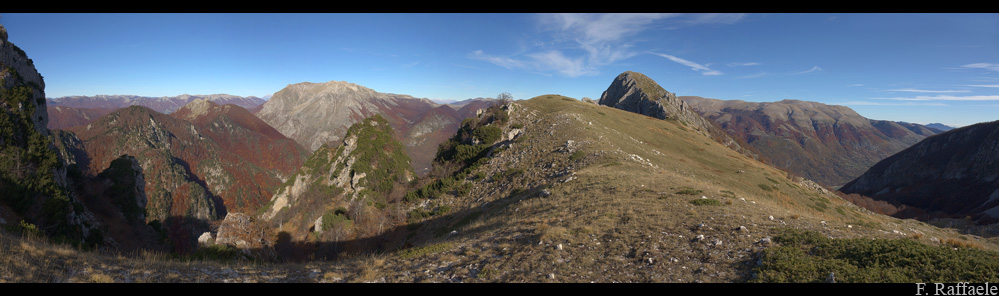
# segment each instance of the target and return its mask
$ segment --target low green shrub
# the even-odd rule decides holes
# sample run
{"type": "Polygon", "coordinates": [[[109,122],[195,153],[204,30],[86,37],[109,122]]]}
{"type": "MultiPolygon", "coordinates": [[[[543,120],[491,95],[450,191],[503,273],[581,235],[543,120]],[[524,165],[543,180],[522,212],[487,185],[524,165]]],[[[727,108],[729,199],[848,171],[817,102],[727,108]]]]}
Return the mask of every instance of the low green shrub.
{"type": "Polygon", "coordinates": [[[767,248],[760,253],[760,264],[753,269],[757,275],[752,281],[757,282],[824,282],[832,272],[837,282],[863,282],[867,283],[886,282],[904,283],[925,282],[996,282],[999,278],[999,253],[971,248],[954,248],[946,246],[932,246],[910,239],[872,239],[868,238],[832,239],[818,233],[809,231],[787,230],[772,239],[777,246],[767,248]]]}

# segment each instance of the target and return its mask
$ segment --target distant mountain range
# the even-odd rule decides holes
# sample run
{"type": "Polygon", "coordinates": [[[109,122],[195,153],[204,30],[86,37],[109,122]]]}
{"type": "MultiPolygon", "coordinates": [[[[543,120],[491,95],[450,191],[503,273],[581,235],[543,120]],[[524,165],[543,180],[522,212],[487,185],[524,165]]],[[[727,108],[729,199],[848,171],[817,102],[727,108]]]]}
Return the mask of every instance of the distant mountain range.
{"type": "Polygon", "coordinates": [[[254,96],[244,97],[225,94],[201,95],[184,95],[169,97],[149,97],[129,95],[70,96],[47,99],[47,109],[51,118],[47,127],[54,129],[60,129],[85,124],[115,110],[131,106],[142,106],[147,107],[159,113],[168,114],[173,112],[185,105],[199,99],[213,102],[220,105],[231,104],[239,106],[249,110],[259,107],[265,100],[254,96]]]}
{"type": "Polygon", "coordinates": [[[945,125],[941,123],[931,123],[926,125],[927,127],[936,129],[942,131],[948,131],[956,128],[954,127],[945,125]]]}
{"type": "Polygon", "coordinates": [[[925,138],[942,131],[918,124],[867,119],[848,107],[796,100],[786,100],[775,102],[748,102],[737,100],[728,101],[691,96],[680,97],[701,114],[717,123],[731,136],[743,139],[758,151],[774,165],[806,178],[831,186],[839,186],[857,177],[875,163],[925,138]]]}

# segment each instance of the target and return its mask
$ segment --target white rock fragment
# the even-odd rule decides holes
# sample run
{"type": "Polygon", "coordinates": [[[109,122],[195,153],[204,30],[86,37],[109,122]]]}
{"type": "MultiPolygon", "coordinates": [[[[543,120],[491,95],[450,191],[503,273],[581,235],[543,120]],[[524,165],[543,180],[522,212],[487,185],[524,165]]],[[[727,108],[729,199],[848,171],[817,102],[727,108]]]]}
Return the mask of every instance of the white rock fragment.
{"type": "Polygon", "coordinates": [[[204,245],[210,245],[214,243],[214,240],[210,232],[204,232],[198,239],[199,244],[204,245]]]}

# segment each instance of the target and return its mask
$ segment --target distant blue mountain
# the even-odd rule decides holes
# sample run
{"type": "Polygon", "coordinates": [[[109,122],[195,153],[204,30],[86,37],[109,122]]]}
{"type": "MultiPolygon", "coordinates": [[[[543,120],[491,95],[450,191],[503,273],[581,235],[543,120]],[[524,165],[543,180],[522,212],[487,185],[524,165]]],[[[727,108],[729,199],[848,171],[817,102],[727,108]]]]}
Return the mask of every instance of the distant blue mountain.
{"type": "Polygon", "coordinates": [[[948,126],[941,123],[932,123],[925,126],[943,131],[948,131],[954,129],[955,127],[948,126]]]}

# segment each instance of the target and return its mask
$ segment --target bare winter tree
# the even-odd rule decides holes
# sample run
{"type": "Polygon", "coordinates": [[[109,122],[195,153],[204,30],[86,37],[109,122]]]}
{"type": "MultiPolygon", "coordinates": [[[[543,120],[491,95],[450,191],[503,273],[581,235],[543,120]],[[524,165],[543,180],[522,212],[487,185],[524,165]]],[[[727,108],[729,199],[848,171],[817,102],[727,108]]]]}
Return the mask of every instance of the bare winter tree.
{"type": "Polygon", "coordinates": [[[512,101],[513,100],[513,96],[509,93],[508,92],[504,92],[497,95],[496,99],[503,102],[504,103],[508,101],[512,101]]]}

